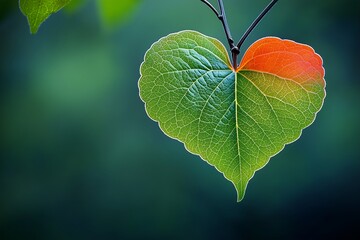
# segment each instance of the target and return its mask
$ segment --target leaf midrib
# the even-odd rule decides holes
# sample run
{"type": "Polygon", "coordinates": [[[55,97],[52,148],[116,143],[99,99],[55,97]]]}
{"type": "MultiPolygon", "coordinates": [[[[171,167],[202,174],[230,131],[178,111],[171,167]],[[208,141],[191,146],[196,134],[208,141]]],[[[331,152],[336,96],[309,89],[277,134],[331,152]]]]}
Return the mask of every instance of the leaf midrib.
{"type": "Polygon", "coordinates": [[[236,137],[238,158],[239,166],[239,174],[240,182],[239,180],[240,185],[240,189],[244,189],[243,188],[241,169],[241,160],[240,149],[239,132],[238,115],[238,104],[239,104],[237,99],[237,89],[238,79],[237,74],[234,70],[235,79],[234,77],[235,81],[234,87],[235,85],[234,93],[235,91],[234,97],[235,95],[235,117],[236,127],[235,125],[236,131],[236,137]]]}

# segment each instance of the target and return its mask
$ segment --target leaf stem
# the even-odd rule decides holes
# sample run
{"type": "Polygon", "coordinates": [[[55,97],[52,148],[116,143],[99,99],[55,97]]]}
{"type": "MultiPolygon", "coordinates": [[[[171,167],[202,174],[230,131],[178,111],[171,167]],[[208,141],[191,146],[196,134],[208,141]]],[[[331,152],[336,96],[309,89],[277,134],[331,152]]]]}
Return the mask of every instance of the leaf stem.
{"type": "Polygon", "coordinates": [[[236,46],[240,49],[242,45],[246,39],[249,35],[259,23],[262,19],[269,11],[277,2],[279,0],[272,0],[267,6],[259,15],[250,26],[243,35],[236,46]]]}
{"type": "Polygon", "coordinates": [[[230,28],[229,28],[226,16],[226,11],[225,13],[224,5],[222,0],[218,0],[219,5],[220,9],[220,15],[218,15],[219,20],[222,22],[225,33],[229,44],[230,48],[233,48],[235,46],[231,35],[230,28]]]}
{"type": "Polygon", "coordinates": [[[237,56],[239,55],[241,46],[249,35],[259,23],[262,19],[270,10],[277,2],[279,0],[272,0],[267,6],[259,15],[250,26],[243,35],[237,44],[235,46],[234,41],[231,35],[230,29],[227,20],[223,2],[222,0],[218,0],[219,7],[220,9],[220,14],[217,10],[209,1],[205,0],[201,0],[201,2],[205,3],[216,15],[218,18],[222,23],[230,49],[230,50],[232,54],[232,66],[235,71],[237,67],[237,56]]]}
{"type": "Polygon", "coordinates": [[[216,9],[211,3],[206,0],[200,0],[204,3],[215,13],[218,18],[222,23],[230,49],[232,53],[232,65],[234,69],[236,69],[237,63],[237,56],[240,52],[238,48],[235,44],[233,38],[232,38],[230,29],[227,21],[226,14],[223,2],[222,0],[218,0],[219,7],[220,9],[220,14],[216,9]]]}

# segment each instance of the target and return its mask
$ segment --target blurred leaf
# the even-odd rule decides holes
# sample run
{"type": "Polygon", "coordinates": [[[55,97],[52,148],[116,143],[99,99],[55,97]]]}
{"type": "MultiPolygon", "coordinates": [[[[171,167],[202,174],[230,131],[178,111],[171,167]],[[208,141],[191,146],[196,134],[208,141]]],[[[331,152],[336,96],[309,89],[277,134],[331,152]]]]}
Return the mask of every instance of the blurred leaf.
{"type": "Polygon", "coordinates": [[[141,77],[139,81],[140,95],[146,106],[146,110],[151,119],[158,122],[160,127],[167,135],[184,143],[187,150],[193,154],[197,154],[223,174],[225,178],[233,183],[237,191],[239,202],[243,197],[248,183],[256,171],[265,166],[270,158],[282,150],[285,145],[298,139],[303,129],[313,122],[317,112],[321,109],[325,95],[324,71],[321,58],[311,47],[290,41],[272,37],[263,38],[254,43],[246,52],[237,70],[232,68],[225,47],[217,40],[192,31],[183,31],[163,38],[154,44],[145,55],[145,59],[141,67],[141,77]]]}
{"type": "Polygon", "coordinates": [[[64,10],[71,13],[79,9],[85,2],[85,0],[71,0],[71,2],[65,6],[64,10]]]}
{"type": "Polygon", "coordinates": [[[52,14],[58,11],[70,2],[72,0],[20,0],[19,5],[20,3],[20,8],[23,14],[27,17],[30,28],[31,33],[34,34],[38,31],[39,26],[52,14]]]}
{"type": "Polygon", "coordinates": [[[131,12],[138,4],[141,0],[120,0],[122,1],[116,0],[98,0],[100,16],[102,20],[106,26],[112,27],[122,22],[131,12]]]}
{"type": "Polygon", "coordinates": [[[36,74],[33,83],[34,90],[39,98],[43,99],[52,111],[74,111],[80,113],[90,108],[95,108],[95,105],[100,104],[112,91],[116,80],[115,69],[120,72],[120,66],[114,66],[111,52],[108,47],[100,44],[94,44],[90,40],[80,46],[79,44],[69,45],[63,45],[60,50],[53,50],[41,60],[43,61],[32,68],[36,74]]]}

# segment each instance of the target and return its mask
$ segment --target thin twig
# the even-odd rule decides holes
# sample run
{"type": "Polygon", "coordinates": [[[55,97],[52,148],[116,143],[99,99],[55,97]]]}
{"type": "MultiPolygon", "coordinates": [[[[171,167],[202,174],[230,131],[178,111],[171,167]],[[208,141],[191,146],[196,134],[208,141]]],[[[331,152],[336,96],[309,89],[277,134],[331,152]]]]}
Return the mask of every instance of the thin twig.
{"type": "Polygon", "coordinates": [[[230,49],[232,53],[232,57],[233,61],[232,64],[235,70],[237,63],[237,56],[239,53],[238,47],[234,44],[234,41],[231,35],[230,29],[228,24],[225,11],[223,2],[222,0],[218,0],[219,7],[220,9],[220,14],[216,9],[211,3],[206,0],[200,0],[204,3],[215,13],[218,18],[222,23],[230,49]]]}
{"type": "Polygon", "coordinates": [[[246,31],[239,41],[237,45],[234,44],[234,41],[231,35],[230,29],[227,20],[223,2],[222,0],[218,0],[219,7],[220,9],[220,14],[217,10],[209,1],[205,0],[201,0],[201,2],[205,3],[216,15],[218,18],[222,23],[226,36],[228,42],[230,47],[230,50],[232,54],[232,64],[234,71],[237,67],[237,56],[238,56],[240,52],[240,48],[245,40],[262,19],[269,11],[275,4],[278,0],[272,0],[268,5],[260,14],[254,21],[246,31]]]}
{"type": "Polygon", "coordinates": [[[222,23],[225,31],[225,33],[231,50],[232,49],[235,47],[228,24],[225,11],[223,2],[222,0],[218,0],[219,5],[220,9],[220,15],[218,17],[222,23]]]}
{"type": "Polygon", "coordinates": [[[218,11],[216,9],[211,3],[206,0],[200,0],[207,5],[216,15],[218,18],[219,15],[218,11]]]}
{"type": "Polygon", "coordinates": [[[262,19],[268,12],[277,2],[279,0],[272,0],[268,5],[259,15],[250,26],[246,31],[239,41],[237,45],[238,49],[240,49],[240,48],[246,39],[253,30],[259,23],[262,19]]]}

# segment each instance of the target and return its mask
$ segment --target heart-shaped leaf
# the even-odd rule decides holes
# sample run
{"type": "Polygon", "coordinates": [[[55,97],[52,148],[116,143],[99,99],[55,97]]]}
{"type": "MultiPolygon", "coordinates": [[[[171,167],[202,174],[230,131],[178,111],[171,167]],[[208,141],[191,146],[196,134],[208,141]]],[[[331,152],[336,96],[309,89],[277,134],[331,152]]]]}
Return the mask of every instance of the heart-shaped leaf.
{"type": "Polygon", "coordinates": [[[301,131],[312,123],[321,107],[325,96],[324,70],[321,57],[309,46],[277,38],[269,37],[258,40],[248,49],[235,72],[232,67],[225,48],[218,40],[193,31],[184,31],[163,37],[149,49],[142,64],[139,85],[141,99],[145,102],[148,115],[154,120],[167,135],[184,143],[189,152],[196,154],[213,166],[235,185],[238,201],[242,200],[248,182],[253,176],[255,172],[266,165],[270,158],[283,149],[285,144],[295,141],[301,135],[301,131]]]}

